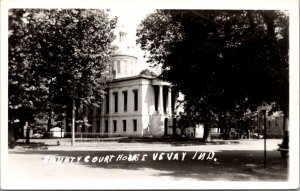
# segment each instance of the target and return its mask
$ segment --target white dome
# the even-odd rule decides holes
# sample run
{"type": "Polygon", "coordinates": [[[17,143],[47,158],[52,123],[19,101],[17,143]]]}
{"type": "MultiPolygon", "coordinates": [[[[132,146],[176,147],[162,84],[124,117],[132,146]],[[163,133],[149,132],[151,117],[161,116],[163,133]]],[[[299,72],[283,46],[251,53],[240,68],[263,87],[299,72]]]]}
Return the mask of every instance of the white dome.
{"type": "Polygon", "coordinates": [[[116,51],[112,54],[112,60],[110,66],[110,75],[112,79],[116,79],[121,78],[134,76],[138,75],[137,66],[137,57],[135,48],[132,46],[128,46],[127,40],[126,37],[126,33],[120,30],[119,35],[119,44],[118,42],[116,51]]]}
{"type": "Polygon", "coordinates": [[[134,47],[126,46],[118,46],[117,50],[112,54],[112,56],[119,55],[126,55],[130,56],[137,57],[135,54],[135,50],[134,47]]]}
{"type": "Polygon", "coordinates": [[[119,43],[117,44],[117,48],[113,54],[112,53],[113,57],[115,55],[126,55],[130,56],[137,57],[135,47],[127,45],[129,44],[127,40],[127,33],[122,31],[120,31],[119,34],[119,43]]]}

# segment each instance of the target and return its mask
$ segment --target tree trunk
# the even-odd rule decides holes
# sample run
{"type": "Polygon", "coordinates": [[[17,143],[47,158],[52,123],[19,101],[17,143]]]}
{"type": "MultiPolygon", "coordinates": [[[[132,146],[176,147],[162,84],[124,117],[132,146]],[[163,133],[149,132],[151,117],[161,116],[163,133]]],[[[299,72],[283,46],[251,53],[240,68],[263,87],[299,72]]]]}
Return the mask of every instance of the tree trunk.
{"type": "Polygon", "coordinates": [[[219,114],[219,120],[220,118],[219,122],[220,128],[221,138],[225,140],[226,138],[227,140],[226,131],[226,124],[224,119],[222,115],[223,114],[219,114]]]}
{"type": "Polygon", "coordinates": [[[284,114],[283,119],[283,135],[286,130],[286,116],[284,114]]]}
{"type": "Polygon", "coordinates": [[[72,133],[71,138],[71,146],[74,146],[75,142],[75,100],[73,97],[72,103],[73,101],[72,106],[72,129],[71,127],[72,132],[71,135],[72,133]]]}
{"type": "Polygon", "coordinates": [[[204,129],[203,142],[207,142],[211,141],[210,130],[209,126],[208,125],[204,125],[204,129]]]}
{"type": "Polygon", "coordinates": [[[48,119],[47,132],[50,132],[51,127],[52,123],[51,125],[52,116],[52,112],[51,109],[49,109],[48,114],[48,119]]]}
{"type": "Polygon", "coordinates": [[[25,124],[26,128],[26,142],[24,143],[29,144],[30,142],[30,130],[27,122],[25,122],[26,126],[25,124]]]}

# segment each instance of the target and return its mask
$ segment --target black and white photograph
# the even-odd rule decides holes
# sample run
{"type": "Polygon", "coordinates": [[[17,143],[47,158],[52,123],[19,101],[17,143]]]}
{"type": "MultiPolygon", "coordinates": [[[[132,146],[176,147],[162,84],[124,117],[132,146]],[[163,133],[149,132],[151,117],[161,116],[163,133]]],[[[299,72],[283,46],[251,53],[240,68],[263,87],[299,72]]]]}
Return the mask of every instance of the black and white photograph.
{"type": "Polygon", "coordinates": [[[202,0],[194,1],[137,1],[133,0],[95,1],[35,1],[3,0],[1,7],[1,189],[8,190],[36,189],[40,190],[133,189],[170,189],[174,190],[203,189],[299,189],[299,0],[224,1],[207,2],[202,0]]]}

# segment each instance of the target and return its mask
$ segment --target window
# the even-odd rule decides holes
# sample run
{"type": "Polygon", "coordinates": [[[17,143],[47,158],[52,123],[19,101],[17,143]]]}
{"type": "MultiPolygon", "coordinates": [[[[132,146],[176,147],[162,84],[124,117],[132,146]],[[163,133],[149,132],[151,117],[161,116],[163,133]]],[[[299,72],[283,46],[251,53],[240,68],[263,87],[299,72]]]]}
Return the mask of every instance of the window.
{"type": "Polygon", "coordinates": [[[86,106],[83,106],[83,115],[86,115],[86,106]]]}
{"type": "Polygon", "coordinates": [[[105,133],[108,133],[108,120],[105,120],[105,133]]]}
{"type": "Polygon", "coordinates": [[[99,114],[97,115],[101,114],[101,107],[97,107],[96,115],[99,114]]]}
{"type": "Polygon", "coordinates": [[[116,70],[113,70],[112,75],[113,79],[116,79],[116,70]]]}
{"type": "Polygon", "coordinates": [[[134,111],[138,111],[138,90],[134,90],[133,92],[134,94],[134,111]]]}
{"type": "Polygon", "coordinates": [[[121,66],[120,70],[123,75],[124,72],[124,68],[125,64],[124,66],[124,60],[121,60],[120,62],[120,66],[121,66]]]}
{"type": "Polygon", "coordinates": [[[120,73],[120,61],[117,61],[117,73],[120,73]]]}
{"type": "Polygon", "coordinates": [[[93,131],[93,126],[89,126],[89,132],[92,133],[93,131]]]}
{"type": "Polygon", "coordinates": [[[127,60],[124,60],[124,73],[127,73],[127,60]]]}
{"type": "Polygon", "coordinates": [[[93,115],[93,111],[95,110],[93,110],[94,108],[93,104],[91,107],[90,105],[90,115],[93,115]]]}
{"type": "Polygon", "coordinates": [[[116,132],[117,130],[117,121],[115,120],[113,120],[113,131],[116,132]]]}
{"type": "Polygon", "coordinates": [[[137,131],[137,120],[135,118],[133,121],[133,131],[137,131]]]}
{"type": "Polygon", "coordinates": [[[114,92],[113,94],[114,96],[115,110],[115,112],[118,112],[118,92],[114,92]]]}
{"type": "Polygon", "coordinates": [[[125,91],[123,92],[124,104],[123,102],[124,106],[124,112],[128,111],[127,110],[127,95],[128,95],[127,91],[125,91]]]}
{"type": "Polygon", "coordinates": [[[123,120],[123,130],[125,133],[126,129],[126,120],[123,120]]]}
{"type": "Polygon", "coordinates": [[[133,61],[130,61],[131,74],[133,74],[134,71],[133,70],[134,66],[133,61]]]}
{"type": "Polygon", "coordinates": [[[106,104],[105,102],[106,106],[106,113],[109,113],[109,93],[107,93],[105,98],[106,104]]]}
{"type": "Polygon", "coordinates": [[[82,128],[81,127],[81,132],[85,132],[85,124],[82,124],[81,126],[82,128]]]}
{"type": "Polygon", "coordinates": [[[155,111],[158,111],[158,106],[159,92],[159,86],[154,86],[154,93],[155,107],[155,111]]]}
{"type": "Polygon", "coordinates": [[[110,73],[113,73],[114,67],[114,63],[111,64],[113,65],[109,65],[109,69],[110,73]]]}

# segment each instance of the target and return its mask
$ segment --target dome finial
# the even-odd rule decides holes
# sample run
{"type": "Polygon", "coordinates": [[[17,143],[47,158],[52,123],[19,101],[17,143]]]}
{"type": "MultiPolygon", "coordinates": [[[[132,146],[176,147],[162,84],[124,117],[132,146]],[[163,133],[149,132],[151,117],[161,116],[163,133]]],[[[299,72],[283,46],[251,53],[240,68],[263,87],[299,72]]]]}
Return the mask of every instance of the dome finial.
{"type": "Polygon", "coordinates": [[[119,33],[119,42],[124,42],[126,37],[126,33],[127,34],[124,29],[124,25],[122,25],[122,27],[119,33]]]}

